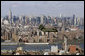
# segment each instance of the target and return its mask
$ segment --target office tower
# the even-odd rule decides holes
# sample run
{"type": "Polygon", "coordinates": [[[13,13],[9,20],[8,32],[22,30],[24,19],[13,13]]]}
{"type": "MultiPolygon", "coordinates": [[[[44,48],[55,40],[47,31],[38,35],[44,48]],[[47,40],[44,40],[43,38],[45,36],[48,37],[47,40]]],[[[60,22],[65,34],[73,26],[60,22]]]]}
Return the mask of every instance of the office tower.
{"type": "Polygon", "coordinates": [[[43,16],[43,24],[47,24],[47,17],[45,16],[43,16]]]}
{"type": "Polygon", "coordinates": [[[16,16],[16,25],[19,25],[19,17],[16,16]]]}
{"type": "Polygon", "coordinates": [[[24,23],[21,24],[26,25],[27,25],[28,19],[28,17],[27,16],[23,16],[22,18],[22,22],[24,23]]]}
{"type": "Polygon", "coordinates": [[[80,23],[80,18],[77,18],[77,24],[79,27],[80,23]]]}
{"type": "Polygon", "coordinates": [[[75,27],[77,24],[77,18],[75,18],[74,23],[75,27]]]}
{"type": "Polygon", "coordinates": [[[10,25],[12,22],[12,13],[10,9],[9,11],[9,17],[10,25]]]}
{"type": "Polygon", "coordinates": [[[76,18],[74,13],[73,18],[73,25],[76,25],[76,18]]]}
{"type": "Polygon", "coordinates": [[[34,27],[36,24],[36,17],[34,17],[33,21],[34,23],[34,27]]]}
{"type": "Polygon", "coordinates": [[[15,25],[16,17],[16,16],[11,17],[14,19],[13,22],[15,25]]]}
{"type": "MultiPolygon", "coordinates": [[[[11,27],[13,22],[12,15],[12,13],[10,9],[9,10],[9,17],[8,15],[9,19],[10,27],[11,27]]],[[[12,29],[10,28],[10,35],[9,39],[12,40],[12,29]]]]}
{"type": "Polygon", "coordinates": [[[23,25],[25,25],[25,16],[23,16],[23,25]]]}
{"type": "Polygon", "coordinates": [[[28,19],[27,15],[25,18],[25,25],[27,25],[29,20],[28,19]]]}
{"type": "Polygon", "coordinates": [[[75,15],[73,15],[73,16],[72,20],[73,18],[72,22],[73,24],[71,25],[74,25],[74,21],[75,15]]]}
{"type": "Polygon", "coordinates": [[[51,25],[55,24],[54,19],[56,18],[52,17],[51,18],[51,25]]]}
{"type": "Polygon", "coordinates": [[[43,24],[43,16],[41,16],[41,24],[43,24]]]}
{"type": "Polygon", "coordinates": [[[31,22],[32,16],[29,16],[29,22],[31,25],[31,22]]]}
{"type": "Polygon", "coordinates": [[[70,25],[73,25],[73,17],[70,17],[69,21],[70,25]]]}
{"type": "Polygon", "coordinates": [[[36,24],[36,20],[34,16],[31,20],[31,24],[34,25],[36,24]]]}
{"type": "Polygon", "coordinates": [[[72,19],[73,18],[69,17],[69,21],[68,19],[70,25],[72,25],[72,19]]]}
{"type": "Polygon", "coordinates": [[[19,16],[20,24],[23,24],[23,16],[19,16]]]}
{"type": "Polygon", "coordinates": [[[48,24],[51,24],[51,18],[52,17],[48,16],[48,24]]]}
{"type": "Polygon", "coordinates": [[[22,18],[22,16],[19,16],[19,24],[21,24],[22,18]]]}
{"type": "Polygon", "coordinates": [[[24,25],[25,23],[25,16],[19,16],[19,20],[18,17],[16,18],[18,19],[17,22],[19,21],[19,24],[24,25]]]}
{"type": "Polygon", "coordinates": [[[40,19],[42,19],[40,17],[36,17],[37,26],[38,25],[39,25],[41,21],[40,19]]]}

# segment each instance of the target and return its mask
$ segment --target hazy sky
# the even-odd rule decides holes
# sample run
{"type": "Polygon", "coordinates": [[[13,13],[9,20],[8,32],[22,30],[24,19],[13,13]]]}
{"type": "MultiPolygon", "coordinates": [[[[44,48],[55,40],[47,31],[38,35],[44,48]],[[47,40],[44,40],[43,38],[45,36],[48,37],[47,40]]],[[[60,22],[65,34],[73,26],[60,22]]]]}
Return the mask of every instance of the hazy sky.
{"type": "Polygon", "coordinates": [[[1,16],[3,16],[8,15],[9,11],[9,7],[11,9],[12,13],[12,14],[17,16],[18,15],[29,15],[27,16],[31,15],[35,15],[35,16],[44,14],[45,15],[59,16],[60,14],[64,16],[72,16],[74,14],[78,17],[84,17],[84,2],[82,1],[1,1],[1,16]]]}

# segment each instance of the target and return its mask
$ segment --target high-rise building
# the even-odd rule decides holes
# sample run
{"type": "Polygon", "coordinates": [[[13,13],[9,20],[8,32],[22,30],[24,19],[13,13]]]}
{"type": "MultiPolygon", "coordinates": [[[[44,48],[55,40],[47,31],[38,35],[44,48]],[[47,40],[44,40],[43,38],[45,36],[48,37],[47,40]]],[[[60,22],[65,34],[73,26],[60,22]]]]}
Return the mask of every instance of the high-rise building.
{"type": "Polygon", "coordinates": [[[31,25],[31,22],[32,16],[29,16],[29,22],[31,25]]]}
{"type": "Polygon", "coordinates": [[[77,18],[75,18],[74,23],[75,27],[77,24],[77,18]]]}
{"type": "Polygon", "coordinates": [[[41,16],[41,24],[43,24],[43,16],[41,16]]]}
{"type": "Polygon", "coordinates": [[[25,25],[27,25],[29,20],[28,19],[27,15],[25,18],[25,25]]]}
{"type": "Polygon", "coordinates": [[[48,16],[48,20],[47,18],[49,24],[51,24],[51,16],[48,16]]]}
{"type": "Polygon", "coordinates": [[[36,20],[34,16],[31,20],[31,24],[34,25],[36,24],[36,20]]]}
{"type": "Polygon", "coordinates": [[[36,21],[38,25],[39,25],[41,21],[40,22],[40,17],[36,17],[36,21]]]}
{"type": "Polygon", "coordinates": [[[73,18],[73,25],[76,25],[76,18],[74,13],[73,18]]]}
{"type": "Polygon", "coordinates": [[[25,25],[25,22],[26,16],[23,16],[23,25],[25,25]]]}
{"type": "Polygon", "coordinates": [[[43,24],[47,24],[47,17],[45,15],[43,18],[43,24]]]}
{"type": "Polygon", "coordinates": [[[19,16],[19,23],[22,24],[22,16],[19,16]]]}
{"type": "Polygon", "coordinates": [[[11,10],[9,10],[9,21],[11,25],[13,23],[12,14],[11,10]]]}
{"type": "Polygon", "coordinates": [[[80,18],[77,18],[77,25],[80,25],[80,18]]]}

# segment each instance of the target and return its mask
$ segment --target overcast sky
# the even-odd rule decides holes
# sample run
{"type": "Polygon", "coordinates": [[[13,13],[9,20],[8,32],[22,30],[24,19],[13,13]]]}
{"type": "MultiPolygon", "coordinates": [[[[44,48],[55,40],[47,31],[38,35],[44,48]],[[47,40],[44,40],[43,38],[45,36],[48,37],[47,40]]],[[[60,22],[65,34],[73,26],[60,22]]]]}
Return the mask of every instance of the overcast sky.
{"type": "Polygon", "coordinates": [[[33,15],[37,16],[38,15],[43,15],[44,13],[44,15],[59,16],[60,14],[64,16],[72,16],[74,13],[76,16],[77,17],[84,17],[84,2],[82,1],[1,1],[1,16],[5,16],[8,15],[9,11],[10,8],[11,10],[13,15],[19,16],[20,15],[27,15],[28,16],[33,15]]]}

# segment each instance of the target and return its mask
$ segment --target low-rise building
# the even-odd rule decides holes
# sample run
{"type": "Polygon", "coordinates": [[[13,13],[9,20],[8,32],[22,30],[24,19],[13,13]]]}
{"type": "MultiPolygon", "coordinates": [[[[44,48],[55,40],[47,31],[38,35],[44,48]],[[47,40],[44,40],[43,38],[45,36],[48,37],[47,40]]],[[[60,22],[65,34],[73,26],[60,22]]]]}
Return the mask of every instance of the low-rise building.
{"type": "Polygon", "coordinates": [[[51,46],[51,52],[58,52],[58,46],[51,46]]]}
{"type": "Polygon", "coordinates": [[[69,48],[69,52],[72,53],[76,53],[76,45],[70,45],[69,48]]]}

